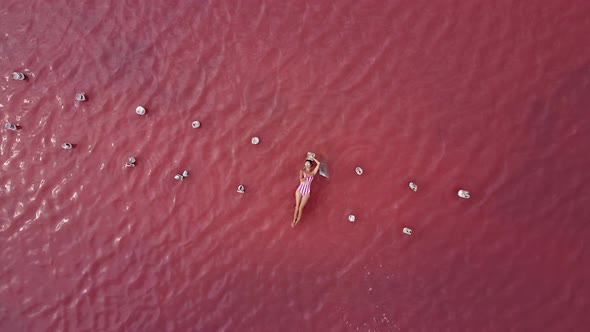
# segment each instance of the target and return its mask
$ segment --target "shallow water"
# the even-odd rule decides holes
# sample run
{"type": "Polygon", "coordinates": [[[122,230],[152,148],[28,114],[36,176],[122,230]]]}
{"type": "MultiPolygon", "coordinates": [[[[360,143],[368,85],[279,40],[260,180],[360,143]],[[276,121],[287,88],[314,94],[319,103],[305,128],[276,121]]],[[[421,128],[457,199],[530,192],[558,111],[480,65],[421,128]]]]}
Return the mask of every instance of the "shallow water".
{"type": "Polygon", "coordinates": [[[310,2],[254,1],[219,2],[5,1],[0,10],[1,44],[0,116],[21,127],[17,132],[1,130],[0,213],[0,331],[432,331],[581,331],[590,324],[588,245],[590,208],[589,182],[590,100],[590,4],[583,1],[406,1],[368,1],[310,2]],[[291,230],[297,173],[308,150],[329,166],[330,178],[316,177],[301,223],[291,230]],[[12,71],[25,71],[27,81],[10,80],[12,71]],[[186,168],[191,175],[180,183],[172,177],[186,168]],[[469,201],[456,196],[460,188],[471,191],[469,201]],[[137,167],[124,168],[129,156],[136,156],[137,167]],[[86,92],[88,101],[76,103],[75,93],[86,92]],[[134,114],[138,104],[148,109],[144,117],[134,114]],[[72,151],[59,148],[64,141],[76,144],[72,151]],[[416,193],[407,188],[409,180],[419,185],[416,193]],[[260,145],[249,144],[252,136],[260,136],[260,145]],[[404,226],[413,229],[411,237],[401,233],[404,226]],[[235,192],[240,183],[247,189],[244,195],[235,192]],[[193,120],[201,121],[201,128],[190,127],[193,120]]]}

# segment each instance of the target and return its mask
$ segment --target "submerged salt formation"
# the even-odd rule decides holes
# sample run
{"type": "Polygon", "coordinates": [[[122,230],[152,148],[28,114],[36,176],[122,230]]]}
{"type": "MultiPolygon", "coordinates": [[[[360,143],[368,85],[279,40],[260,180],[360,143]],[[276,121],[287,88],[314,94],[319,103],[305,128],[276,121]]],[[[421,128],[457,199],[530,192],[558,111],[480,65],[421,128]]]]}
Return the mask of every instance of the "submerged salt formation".
{"type": "Polygon", "coordinates": [[[140,115],[144,115],[146,114],[146,110],[145,108],[141,106],[137,106],[136,109],[136,114],[140,115]]]}
{"type": "Polygon", "coordinates": [[[459,190],[457,194],[458,194],[458,196],[465,199],[469,199],[470,197],[470,195],[468,191],[462,189],[460,190],[459,190]]]}
{"type": "Polygon", "coordinates": [[[13,72],[11,76],[13,80],[25,80],[26,77],[24,73],[20,72],[13,72]]]}
{"type": "Polygon", "coordinates": [[[136,159],[133,157],[129,157],[127,162],[125,166],[128,167],[134,167],[135,165],[136,159]]]}
{"type": "Polygon", "coordinates": [[[9,122],[8,121],[5,125],[5,128],[9,130],[15,131],[19,128],[17,126],[9,122]]]}

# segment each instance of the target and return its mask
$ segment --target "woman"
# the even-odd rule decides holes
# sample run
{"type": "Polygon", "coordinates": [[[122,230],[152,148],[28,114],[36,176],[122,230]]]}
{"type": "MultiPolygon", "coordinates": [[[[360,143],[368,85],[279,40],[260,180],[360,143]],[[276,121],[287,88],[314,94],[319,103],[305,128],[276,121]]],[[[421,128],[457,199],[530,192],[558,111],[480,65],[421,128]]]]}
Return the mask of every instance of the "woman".
{"type": "Polygon", "coordinates": [[[300,220],[302,211],[308,200],[310,196],[310,185],[318,171],[320,166],[320,162],[311,155],[309,153],[305,162],[304,169],[299,171],[299,176],[300,184],[295,193],[296,201],[296,205],[293,220],[291,227],[295,227],[295,226],[300,220]],[[313,170],[311,168],[314,161],[317,164],[313,170]]]}

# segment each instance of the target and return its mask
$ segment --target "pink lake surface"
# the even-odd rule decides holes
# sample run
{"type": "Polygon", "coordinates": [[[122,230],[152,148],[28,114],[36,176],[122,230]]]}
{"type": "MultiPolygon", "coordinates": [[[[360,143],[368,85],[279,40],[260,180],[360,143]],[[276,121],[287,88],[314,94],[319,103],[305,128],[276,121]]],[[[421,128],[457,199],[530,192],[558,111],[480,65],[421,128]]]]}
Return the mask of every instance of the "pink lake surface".
{"type": "Polygon", "coordinates": [[[3,0],[0,9],[0,164],[0,331],[588,331],[590,306],[590,170],[590,1],[425,1],[183,1],[27,1],[3,0]],[[316,177],[300,225],[290,229],[299,169],[308,150],[328,166],[330,178],[316,177]],[[25,82],[10,79],[13,70],[27,74],[25,82]],[[172,177],[186,168],[191,175],[179,182],[172,177]],[[137,167],[123,167],[129,156],[137,157],[137,167]],[[75,93],[86,92],[88,101],[76,103],[75,93]],[[467,201],[455,194],[462,188],[471,191],[467,201]],[[4,130],[5,121],[19,125],[19,131],[4,130]],[[148,109],[144,117],[134,114],[138,104],[148,109]],[[59,148],[66,141],[76,145],[71,151],[59,148]],[[419,185],[416,193],[407,188],[409,180],[419,185]],[[244,195],[235,192],[240,183],[247,187],[244,195]],[[260,145],[249,144],[252,136],[260,136],[260,145]],[[190,128],[193,120],[201,121],[201,129],[190,128]],[[401,233],[404,226],[414,230],[411,236],[401,233]],[[358,165],[365,171],[360,177],[353,172],[358,165]]]}

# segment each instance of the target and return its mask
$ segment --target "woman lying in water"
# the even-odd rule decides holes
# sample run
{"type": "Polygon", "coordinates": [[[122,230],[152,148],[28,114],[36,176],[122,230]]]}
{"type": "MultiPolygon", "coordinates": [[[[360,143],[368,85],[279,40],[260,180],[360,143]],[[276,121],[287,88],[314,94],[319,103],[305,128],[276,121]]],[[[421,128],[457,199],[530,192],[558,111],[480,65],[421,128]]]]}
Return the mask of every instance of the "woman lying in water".
{"type": "Polygon", "coordinates": [[[310,196],[310,185],[318,171],[320,166],[320,162],[312,155],[308,153],[303,169],[299,171],[299,177],[300,183],[295,193],[296,203],[293,220],[291,227],[295,227],[300,220],[302,211],[308,200],[310,196]],[[316,165],[313,170],[311,168],[314,161],[316,165]]]}

